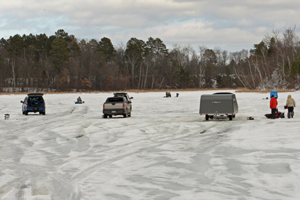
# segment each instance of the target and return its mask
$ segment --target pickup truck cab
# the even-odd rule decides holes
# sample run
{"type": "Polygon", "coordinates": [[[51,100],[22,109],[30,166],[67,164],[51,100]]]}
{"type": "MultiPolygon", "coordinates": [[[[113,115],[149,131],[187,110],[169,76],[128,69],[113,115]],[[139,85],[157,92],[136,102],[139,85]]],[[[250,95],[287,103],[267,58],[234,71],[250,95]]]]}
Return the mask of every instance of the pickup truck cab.
{"type": "Polygon", "coordinates": [[[114,114],[114,116],[119,115],[123,115],[124,118],[132,116],[131,115],[131,102],[125,99],[127,98],[123,97],[120,97],[115,96],[115,97],[108,97],[103,105],[103,110],[104,118],[110,117],[111,119],[114,114]]]}
{"type": "Polygon", "coordinates": [[[128,93],[123,92],[119,92],[117,93],[113,93],[114,97],[125,97],[126,99],[130,105],[130,112],[132,109],[132,103],[131,99],[133,99],[133,97],[129,97],[128,93]]]}

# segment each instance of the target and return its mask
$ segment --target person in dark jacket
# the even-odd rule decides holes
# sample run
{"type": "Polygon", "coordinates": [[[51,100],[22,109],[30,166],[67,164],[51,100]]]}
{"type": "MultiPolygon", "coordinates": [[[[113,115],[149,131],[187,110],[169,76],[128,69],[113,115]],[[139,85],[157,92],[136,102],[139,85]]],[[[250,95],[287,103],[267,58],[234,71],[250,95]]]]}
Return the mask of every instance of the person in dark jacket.
{"type": "Polygon", "coordinates": [[[275,119],[276,118],[277,108],[278,103],[276,98],[275,98],[273,94],[271,97],[270,103],[270,107],[272,112],[272,119],[275,119]]]}

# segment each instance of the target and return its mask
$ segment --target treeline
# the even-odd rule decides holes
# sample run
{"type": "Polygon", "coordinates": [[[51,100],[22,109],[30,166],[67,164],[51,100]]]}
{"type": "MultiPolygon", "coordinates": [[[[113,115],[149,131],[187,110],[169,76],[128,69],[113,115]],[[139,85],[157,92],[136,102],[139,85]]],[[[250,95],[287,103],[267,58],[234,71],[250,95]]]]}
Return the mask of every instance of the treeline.
{"type": "Polygon", "coordinates": [[[209,88],[214,87],[221,88],[244,87],[252,89],[287,88],[298,88],[300,81],[300,42],[293,29],[289,28],[281,35],[277,32],[273,32],[272,36],[266,36],[261,43],[254,45],[254,49],[249,51],[245,50],[238,52],[229,52],[219,48],[211,49],[201,46],[196,50],[187,45],[175,45],[169,50],[161,39],[150,37],[147,42],[133,37],[125,44],[120,44],[115,48],[110,39],[105,37],[98,41],[94,39],[88,40],[77,40],[74,35],[70,35],[63,30],[59,30],[49,37],[45,34],[35,35],[31,34],[21,36],[17,34],[6,39],[2,38],[0,42],[0,90],[5,91],[9,90],[14,91],[73,91],[106,90],[145,89],[196,88],[209,88]]]}

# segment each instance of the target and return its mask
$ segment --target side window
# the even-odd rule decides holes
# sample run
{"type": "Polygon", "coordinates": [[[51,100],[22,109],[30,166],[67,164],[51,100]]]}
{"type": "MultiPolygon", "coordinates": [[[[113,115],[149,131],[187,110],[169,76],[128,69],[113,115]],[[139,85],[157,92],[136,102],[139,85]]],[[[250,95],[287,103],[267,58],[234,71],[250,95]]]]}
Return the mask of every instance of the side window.
{"type": "Polygon", "coordinates": [[[25,97],[24,102],[28,101],[27,100],[27,97],[25,97]]]}

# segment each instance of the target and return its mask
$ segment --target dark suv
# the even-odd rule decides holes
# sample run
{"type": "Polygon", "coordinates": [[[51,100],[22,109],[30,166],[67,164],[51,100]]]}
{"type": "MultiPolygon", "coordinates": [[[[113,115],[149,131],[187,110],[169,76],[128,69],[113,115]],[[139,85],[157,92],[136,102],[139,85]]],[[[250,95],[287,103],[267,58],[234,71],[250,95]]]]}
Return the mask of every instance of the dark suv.
{"type": "Polygon", "coordinates": [[[28,115],[28,112],[35,112],[33,113],[39,112],[39,114],[41,114],[45,115],[46,112],[45,107],[45,102],[43,98],[43,94],[41,93],[30,93],[25,97],[24,101],[21,101],[22,105],[22,112],[24,115],[28,115]]]}

